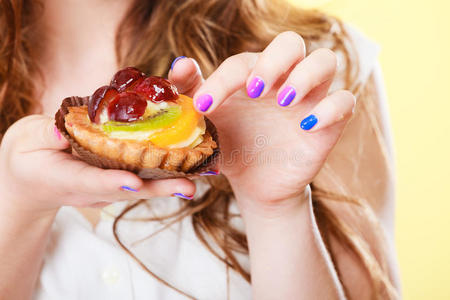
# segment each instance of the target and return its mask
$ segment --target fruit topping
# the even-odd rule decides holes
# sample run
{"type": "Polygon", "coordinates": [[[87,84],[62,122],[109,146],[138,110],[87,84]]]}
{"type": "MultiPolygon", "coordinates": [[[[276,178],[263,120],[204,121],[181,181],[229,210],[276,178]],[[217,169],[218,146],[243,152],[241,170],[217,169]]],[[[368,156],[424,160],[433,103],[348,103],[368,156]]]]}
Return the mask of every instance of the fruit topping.
{"type": "Polygon", "coordinates": [[[126,122],[130,122],[138,120],[142,116],[144,115],[147,105],[147,101],[140,95],[136,93],[132,92],[122,92],[115,97],[108,105],[108,116],[111,121],[126,122]]]}
{"type": "Polygon", "coordinates": [[[111,100],[118,95],[118,91],[114,88],[110,86],[103,86],[98,88],[89,99],[88,106],[88,114],[91,122],[99,123],[99,117],[103,109],[106,108],[111,100]]]}
{"type": "Polygon", "coordinates": [[[111,81],[110,86],[114,87],[115,88],[120,92],[131,89],[133,87],[144,79],[145,76],[146,75],[137,69],[132,67],[128,67],[126,68],[121,70],[116,73],[113,77],[111,81]]]}
{"type": "Polygon", "coordinates": [[[181,107],[177,105],[173,105],[165,109],[160,111],[155,115],[146,119],[133,122],[129,123],[116,122],[112,121],[108,122],[103,125],[103,129],[105,132],[122,131],[131,131],[154,130],[159,129],[167,127],[171,125],[180,117],[181,113],[181,107]]]}
{"type": "Polygon", "coordinates": [[[192,98],[184,95],[180,95],[177,101],[177,104],[181,105],[181,115],[171,126],[167,128],[162,131],[152,134],[149,139],[152,143],[160,147],[167,147],[171,145],[179,143],[189,138],[197,126],[199,120],[202,116],[193,108],[193,102],[192,98]]]}
{"type": "Polygon", "coordinates": [[[165,79],[160,77],[153,76],[149,76],[141,82],[135,86],[134,91],[146,97],[146,99],[156,103],[164,101],[175,101],[178,97],[178,93],[175,86],[165,79]]]}

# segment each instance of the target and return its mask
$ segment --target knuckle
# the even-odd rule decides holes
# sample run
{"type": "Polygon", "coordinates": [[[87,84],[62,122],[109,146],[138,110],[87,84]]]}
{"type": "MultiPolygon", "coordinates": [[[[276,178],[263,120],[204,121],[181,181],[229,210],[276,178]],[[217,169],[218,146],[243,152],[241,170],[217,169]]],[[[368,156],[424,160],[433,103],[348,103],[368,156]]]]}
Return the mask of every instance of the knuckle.
{"type": "Polygon", "coordinates": [[[244,61],[245,53],[238,53],[240,54],[236,54],[229,57],[224,60],[221,65],[222,68],[227,70],[234,69],[238,66],[245,62],[244,61]]]}
{"type": "Polygon", "coordinates": [[[237,55],[232,55],[234,56],[231,56],[225,59],[221,64],[221,68],[225,68],[225,69],[233,66],[233,64],[235,64],[237,59],[237,55]]]}
{"type": "Polygon", "coordinates": [[[356,101],[356,99],[352,92],[351,92],[347,90],[340,90],[335,93],[339,94],[337,95],[344,99],[349,101],[350,102],[355,103],[356,101]]]}
{"type": "Polygon", "coordinates": [[[8,145],[11,147],[16,148],[17,144],[18,143],[27,139],[27,132],[29,132],[27,124],[30,117],[26,117],[17,121],[11,125],[5,133],[2,141],[2,145],[8,145]]]}
{"type": "Polygon", "coordinates": [[[305,44],[304,40],[301,35],[293,31],[286,31],[279,34],[278,37],[279,38],[287,43],[291,49],[295,49],[303,56],[306,52],[305,48],[305,44]]]}
{"type": "Polygon", "coordinates": [[[43,131],[46,131],[48,128],[48,124],[42,128],[40,122],[44,121],[44,117],[40,115],[31,115],[20,119],[10,126],[8,130],[6,131],[5,136],[7,139],[20,140],[25,140],[35,138],[39,138],[43,135],[43,131]],[[36,134],[37,128],[41,128],[43,130],[38,130],[40,134],[36,134]]]}
{"type": "Polygon", "coordinates": [[[338,63],[338,59],[336,53],[330,49],[326,48],[321,48],[314,51],[316,55],[318,55],[321,59],[321,61],[325,62],[331,72],[335,72],[337,69],[338,63]]]}
{"type": "Polygon", "coordinates": [[[347,105],[352,108],[356,105],[356,97],[350,91],[346,90],[340,90],[335,93],[335,94],[337,97],[338,101],[342,103],[343,102],[347,105]]]}

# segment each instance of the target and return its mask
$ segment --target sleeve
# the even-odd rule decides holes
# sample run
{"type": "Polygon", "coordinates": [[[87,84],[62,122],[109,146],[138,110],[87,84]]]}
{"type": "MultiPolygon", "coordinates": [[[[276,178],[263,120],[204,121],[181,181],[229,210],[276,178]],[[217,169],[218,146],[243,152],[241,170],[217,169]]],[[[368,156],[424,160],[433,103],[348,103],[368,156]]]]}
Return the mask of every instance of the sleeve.
{"type": "Polygon", "coordinates": [[[312,232],[314,237],[314,241],[319,250],[321,255],[324,260],[327,267],[329,273],[334,283],[338,296],[338,300],[347,300],[347,297],[345,295],[344,289],[339,279],[339,277],[333,262],[322,237],[314,214],[312,199],[311,189],[309,185],[307,187],[309,196],[308,197],[308,213],[310,217],[311,225],[312,232]]]}

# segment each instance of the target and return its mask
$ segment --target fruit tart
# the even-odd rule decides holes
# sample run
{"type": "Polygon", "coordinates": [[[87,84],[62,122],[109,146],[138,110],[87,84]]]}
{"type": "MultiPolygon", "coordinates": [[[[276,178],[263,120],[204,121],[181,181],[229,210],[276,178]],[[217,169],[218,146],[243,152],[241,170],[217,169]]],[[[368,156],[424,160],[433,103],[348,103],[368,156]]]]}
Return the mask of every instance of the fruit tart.
{"type": "Polygon", "coordinates": [[[130,170],[145,178],[163,178],[186,177],[190,175],[215,170],[214,163],[219,151],[216,131],[214,125],[194,109],[192,98],[178,93],[176,87],[163,77],[147,76],[136,68],[129,67],[117,72],[109,85],[100,87],[89,97],[69,97],[64,100],[56,116],[56,125],[83,160],[98,167],[130,170]]]}

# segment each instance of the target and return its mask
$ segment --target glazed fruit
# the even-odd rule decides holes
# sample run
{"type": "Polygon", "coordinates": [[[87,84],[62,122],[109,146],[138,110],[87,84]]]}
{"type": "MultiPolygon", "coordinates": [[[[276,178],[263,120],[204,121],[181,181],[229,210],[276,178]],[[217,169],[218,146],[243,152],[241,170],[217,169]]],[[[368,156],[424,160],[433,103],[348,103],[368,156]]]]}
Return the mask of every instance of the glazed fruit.
{"type": "Polygon", "coordinates": [[[110,86],[103,86],[98,88],[89,99],[88,106],[88,114],[91,122],[99,123],[99,117],[103,109],[105,109],[111,101],[113,99],[118,95],[118,91],[114,88],[110,86]]]}
{"type": "Polygon", "coordinates": [[[176,144],[185,140],[190,136],[197,126],[201,115],[194,109],[193,105],[193,101],[190,97],[183,95],[179,95],[177,102],[181,107],[182,112],[180,117],[169,127],[163,131],[152,134],[149,139],[152,143],[160,147],[166,147],[170,145],[176,144]]]}
{"type": "Polygon", "coordinates": [[[140,95],[136,93],[132,92],[122,92],[115,97],[108,105],[108,114],[109,120],[120,122],[130,122],[138,120],[142,116],[144,115],[147,105],[147,101],[140,95]]]}
{"type": "Polygon", "coordinates": [[[110,86],[116,89],[120,92],[131,89],[137,84],[144,80],[145,74],[138,70],[138,69],[132,67],[128,67],[126,68],[121,70],[116,73],[113,77],[111,81],[110,86]]]}
{"type": "Polygon", "coordinates": [[[147,100],[157,103],[164,101],[175,101],[178,97],[178,93],[174,85],[167,80],[163,78],[155,76],[149,76],[141,82],[135,86],[134,91],[145,96],[147,100]]]}
{"type": "Polygon", "coordinates": [[[118,122],[110,121],[102,125],[105,132],[122,131],[132,131],[152,130],[161,129],[167,127],[171,125],[180,117],[181,113],[181,107],[177,105],[173,105],[159,112],[154,116],[144,120],[141,120],[129,123],[118,122]]]}
{"type": "Polygon", "coordinates": [[[91,96],[88,109],[91,121],[102,125],[103,131],[111,133],[118,131],[149,131],[148,140],[158,147],[168,147],[189,140],[200,123],[201,115],[194,109],[191,97],[179,95],[175,86],[162,77],[152,76],[147,77],[142,72],[135,68],[130,67],[119,71],[115,74],[109,86],[101,87],[91,96]]]}

